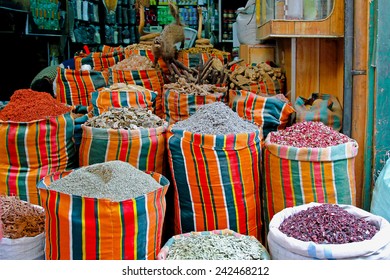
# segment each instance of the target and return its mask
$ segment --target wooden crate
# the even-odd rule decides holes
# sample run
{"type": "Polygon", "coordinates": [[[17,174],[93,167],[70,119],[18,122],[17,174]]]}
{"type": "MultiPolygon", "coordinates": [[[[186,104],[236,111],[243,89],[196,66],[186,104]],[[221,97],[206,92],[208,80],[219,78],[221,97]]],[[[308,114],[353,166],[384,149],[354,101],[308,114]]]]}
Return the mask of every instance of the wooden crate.
{"type": "Polygon", "coordinates": [[[255,63],[270,61],[275,61],[275,47],[271,45],[258,44],[254,45],[247,45],[241,44],[239,54],[240,58],[244,59],[244,63],[250,64],[255,63]]]}

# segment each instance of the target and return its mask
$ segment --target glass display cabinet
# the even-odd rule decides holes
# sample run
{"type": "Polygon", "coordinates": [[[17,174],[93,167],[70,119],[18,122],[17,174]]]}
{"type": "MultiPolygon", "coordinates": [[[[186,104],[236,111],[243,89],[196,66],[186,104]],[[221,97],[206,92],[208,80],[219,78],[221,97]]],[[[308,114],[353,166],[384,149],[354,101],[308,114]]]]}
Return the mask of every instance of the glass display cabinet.
{"type": "Polygon", "coordinates": [[[270,38],[281,37],[301,37],[332,38],[343,37],[344,33],[344,0],[257,0],[257,16],[256,14],[258,28],[257,37],[262,40],[270,38]]]}

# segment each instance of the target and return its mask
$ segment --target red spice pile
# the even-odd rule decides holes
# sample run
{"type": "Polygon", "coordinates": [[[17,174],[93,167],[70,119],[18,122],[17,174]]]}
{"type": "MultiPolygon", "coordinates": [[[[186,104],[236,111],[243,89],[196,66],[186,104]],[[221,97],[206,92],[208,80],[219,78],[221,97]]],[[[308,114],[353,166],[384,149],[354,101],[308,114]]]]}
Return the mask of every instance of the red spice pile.
{"type": "Polygon", "coordinates": [[[15,91],[13,95],[11,96],[10,101],[0,112],[0,120],[6,121],[25,122],[36,120],[44,119],[48,117],[58,116],[71,111],[71,108],[59,102],[55,99],[48,93],[44,92],[40,92],[29,89],[21,89],[15,91]]]}
{"type": "Polygon", "coordinates": [[[306,147],[307,148],[325,148],[353,141],[354,140],[345,135],[320,122],[308,121],[297,123],[285,129],[270,133],[270,139],[271,143],[272,143],[300,148],[306,147]]]}

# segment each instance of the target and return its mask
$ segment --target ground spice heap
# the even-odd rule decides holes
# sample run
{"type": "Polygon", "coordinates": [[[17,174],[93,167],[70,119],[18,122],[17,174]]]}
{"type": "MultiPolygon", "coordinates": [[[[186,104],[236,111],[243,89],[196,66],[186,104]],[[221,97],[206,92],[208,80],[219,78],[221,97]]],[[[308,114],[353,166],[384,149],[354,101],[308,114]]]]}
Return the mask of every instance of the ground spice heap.
{"type": "Polygon", "coordinates": [[[154,191],[162,186],[149,175],[142,171],[134,167],[129,163],[116,160],[87,166],[79,168],[62,178],[51,183],[51,185],[47,188],[71,195],[76,195],[84,197],[108,199],[112,201],[121,201],[134,198],[154,191]]]}
{"type": "Polygon", "coordinates": [[[275,131],[270,133],[270,142],[276,144],[290,146],[298,148],[325,148],[342,144],[349,142],[353,142],[354,140],[343,134],[320,122],[308,121],[297,123],[289,127],[284,130],[275,131]]]}
{"type": "Polygon", "coordinates": [[[359,218],[340,207],[340,206],[332,204],[321,204],[323,205],[310,207],[287,218],[279,225],[279,230],[288,236],[303,241],[312,241],[318,244],[340,244],[364,241],[365,240],[369,240],[379,231],[376,227],[362,218],[359,218]]]}
{"type": "Polygon", "coordinates": [[[36,120],[44,119],[50,117],[58,116],[71,111],[71,108],[59,102],[55,99],[48,93],[44,92],[40,92],[29,89],[21,89],[15,91],[11,97],[9,102],[0,112],[0,120],[6,121],[25,122],[36,120]]]}
{"type": "Polygon", "coordinates": [[[178,260],[259,260],[264,259],[265,251],[263,246],[256,240],[247,236],[238,237],[231,235],[218,235],[214,234],[210,235],[194,235],[183,236],[175,240],[171,247],[169,248],[169,252],[166,259],[171,260],[175,259],[178,260]]]}
{"type": "Polygon", "coordinates": [[[33,237],[43,232],[45,225],[45,217],[44,210],[29,203],[21,200],[14,196],[0,196],[0,207],[1,219],[3,234],[4,238],[16,239],[24,237],[33,237]]]}
{"type": "Polygon", "coordinates": [[[244,120],[239,117],[239,115],[222,102],[213,102],[215,103],[206,104],[201,107],[192,115],[188,119],[178,122],[173,125],[173,129],[180,129],[189,131],[193,133],[217,135],[222,135],[244,133],[252,133],[260,129],[253,123],[244,120]]]}

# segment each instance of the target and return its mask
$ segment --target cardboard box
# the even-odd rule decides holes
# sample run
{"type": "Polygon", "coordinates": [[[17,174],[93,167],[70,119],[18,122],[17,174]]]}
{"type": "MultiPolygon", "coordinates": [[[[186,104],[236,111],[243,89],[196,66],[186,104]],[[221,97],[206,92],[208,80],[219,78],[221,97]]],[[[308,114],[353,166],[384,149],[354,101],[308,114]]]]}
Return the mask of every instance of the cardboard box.
{"type": "Polygon", "coordinates": [[[244,63],[250,64],[255,63],[257,63],[269,61],[274,61],[275,63],[275,46],[269,45],[260,44],[252,45],[245,45],[241,44],[240,46],[239,57],[243,59],[244,59],[244,63]]]}

